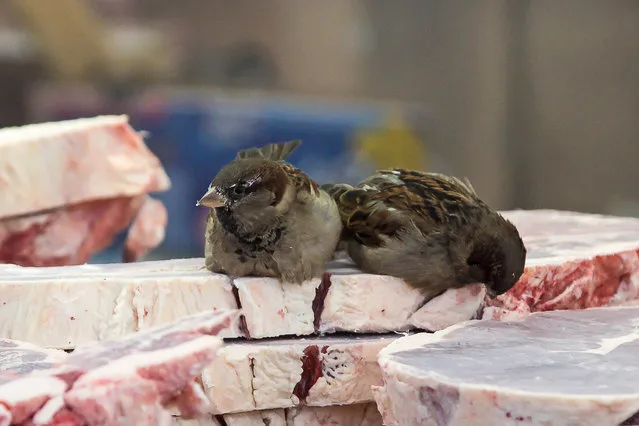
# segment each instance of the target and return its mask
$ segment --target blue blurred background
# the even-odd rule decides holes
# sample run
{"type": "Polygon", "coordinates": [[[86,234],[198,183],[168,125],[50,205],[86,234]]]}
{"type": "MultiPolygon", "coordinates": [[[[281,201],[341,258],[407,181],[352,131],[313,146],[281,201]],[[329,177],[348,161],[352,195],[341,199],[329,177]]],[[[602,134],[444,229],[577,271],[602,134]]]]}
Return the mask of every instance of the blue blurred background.
{"type": "MultiPolygon", "coordinates": [[[[304,144],[290,159],[321,183],[329,181],[355,182],[377,168],[396,166],[431,170],[469,177],[480,194],[496,208],[555,208],[638,216],[639,102],[639,3],[634,1],[566,0],[476,0],[395,0],[256,1],[188,0],[10,0],[0,3],[0,126],[105,114],[128,114],[135,129],[148,131],[147,144],[161,159],[172,181],[172,190],[157,195],[166,205],[170,216],[166,239],[150,258],[201,256],[205,210],[194,205],[220,167],[232,159],[239,148],[301,138],[304,144]]],[[[123,237],[92,260],[98,262],[119,261],[123,237]]]]}

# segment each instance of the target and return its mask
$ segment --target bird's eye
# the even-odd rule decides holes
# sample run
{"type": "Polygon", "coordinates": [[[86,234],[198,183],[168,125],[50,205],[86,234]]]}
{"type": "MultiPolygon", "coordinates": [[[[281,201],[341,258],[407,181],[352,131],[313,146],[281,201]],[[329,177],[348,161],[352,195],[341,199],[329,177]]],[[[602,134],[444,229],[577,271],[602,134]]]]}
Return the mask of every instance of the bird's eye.
{"type": "Polygon", "coordinates": [[[237,185],[233,188],[233,192],[238,195],[244,194],[246,190],[246,187],[243,185],[237,185]]]}

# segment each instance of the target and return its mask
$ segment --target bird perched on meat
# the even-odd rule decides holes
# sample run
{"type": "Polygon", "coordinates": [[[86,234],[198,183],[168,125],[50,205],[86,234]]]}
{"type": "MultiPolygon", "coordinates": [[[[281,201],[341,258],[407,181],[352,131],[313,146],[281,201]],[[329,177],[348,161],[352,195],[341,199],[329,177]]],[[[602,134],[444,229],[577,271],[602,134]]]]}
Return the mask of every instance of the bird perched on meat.
{"type": "Polygon", "coordinates": [[[468,180],[462,181],[452,176],[401,169],[379,171],[354,187],[344,184],[329,184],[322,186],[337,202],[343,223],[342,243],[355,264],[364,272],[399,277],[411,285],[421,289],[429,297],[433,297],[450,288],[459,288],[472,283],[484,283],[490,296],[494,297],[507,291],[518,281],[524,270],[526,250],[516,227],[481,200],[468,180]]]}
{"type": "Polygon", "coordinates": [[[207,218],[205,241],[205,266],[212,272],[224,273],[233,277],[250,276],[276,277],[285,282],[299,283],[322,275],[326,263],[331,257],[339,240],[342,225],[335,201],[303,172],[284,160],[300,145],[301,141],[290,141],[240,151],[232,162],[221,169],[211,182],[208,190],[196,204],[212,209],[207,218]]]}

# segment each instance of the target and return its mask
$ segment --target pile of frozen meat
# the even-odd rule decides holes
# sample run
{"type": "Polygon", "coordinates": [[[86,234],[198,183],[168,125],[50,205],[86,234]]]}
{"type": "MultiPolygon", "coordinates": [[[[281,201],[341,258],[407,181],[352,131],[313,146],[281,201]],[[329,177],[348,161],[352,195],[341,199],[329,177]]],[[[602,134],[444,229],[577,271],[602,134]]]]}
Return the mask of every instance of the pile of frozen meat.
{"type": "MultiPolygon", "coordinates": [[[[516,211],[503,213],[519,227],[529,252],[526,271],[513,290],[486,304],[481,284],[449,291],[425,303],[414,289],[396,278],[363,274],[344,262],[334,262],[322,279],[300,285],[284,284],[272,278],[231,278],[204,270],[202,258],[101,265],[81,265],[43,268],[0,265],[0,336],[7,339],[0,347],[1,370],[0,405],[13,414],[25,394],[17,393],[15,386],[35,380],[58,384],[38,401],[53,401],[26,416],[37,424],[76,424],[50,422],[51,412],[59,413],[56,418],[85,415],[74,398],[82,389],[106,418],[113,419],[130,409],[109,399],[115,394],[128,396],[124,399],[137,406],[150,399],[135,380],[166,380],[167,371],[182,371],[174,364],[190,365],[168,394],[164,384],[152,383],[153,416],[172,414],[175,424],[280,425],[356,425],[469,424],[515,424],[529,418],[529,424],[545,424],[539,417],[550,404],[572,421],[552,424],[615,425],[639,411],[639,362],[633,354],[639,347],[639,313],[632,306],[639,298],[639,220],[550,211],[516,211]],[[186,317],[206,313],[232,316],[227,326],[216,329],[214,334],[226,341],[207,352],[189,339],[200,339],[202,331],[181,332],[186,317]],[[156,326],[175,331],[173,350],[156,355],[154,341],[166,339],[154,336],[156,326]],[[461,378],[463,362],[470,359],[491,364],[461,378]],[[17,369],[21,372],[46,368],[45,374],[35,372],[17,382],[4,372],[17,369]],[[196,408],[178,409],[170,402],[184,393],[196,408]],[[109,379],[107,389],[79,384],[101,379],[104,373],[109,379]],[[430,351],[455,360],[458,370],[430,355],[430,351]],[[84,354],[98,362],[83,370],[84,354]],[[70,376],[56,372],[75,368],[81,372],[70,376]],[[502,379],[497,366],[511,364],[502,379]],[[148,349],[139,349],[140,342],[148,342],[148,349]],[[478,322],[466,322],[470,318],[485,318],[478,322]],[[444,332],[425,335],[421,330],[444,332]],[[585,387],[595,374],[599,379],[585,387]]],[[[132,424],[112,422],[101,423],[85,418],[86,424],[132,424]]]]}
{"type": "Polygon", "coordinates": [[[115,236],[129,227],[123,261],[133,261],[143,256],[162,242],[168,215],[163,205],[146,194],[168,190],[170,181],[158,159],[146,146],[141,135],[132,129],[126,116],[101,116],[96,117],[0,129],[0,262],[29,266],[45,266],[83,264],[95,253],[108,246],[115,236]]]}
{"type": "Polygon", "coordinates": [[[514,288],[492,300],[481,283],[449,290],[431,300],[398,278],[363,273],[347,260],[332,261],[322,277],[299,284],[282,283],[278,279],[254,277],[235,278],[207,271],[202,258],[95,265],[84,264],[86,256],[134,220],[129,234],[130,260],[160,241],[166,215],[146,193],[165,189],[170,185],[160,165],[122,116],[58,123],[0,131],[0,143],[12,147],[13,158],[33,158],[38,167],[24,174],[0,158],[0,186],[6,178],[26,189],[0,205],[4,226],[0,233],[4,256],[0,265],[0,426],[11,425],[245,425],[296,426],[335,425],[353,426],[448,425],[639,425],[639,230],[639,219],[543,210],[502,212],[519,230],[527,249],[526,269],[514,288]],[[104,231],[108,206],[120,212],[126,203],[136,212],[104,231]],[[51,164],[29,148],[51,138],[51,164]],[[101,157],[91,162],[95,175],[87,172],[88,165],[72,152],[101,157]],[[56,180],[42,170],[44,166],[73,174],[56,180]],[[11,138],[11,132],[23,132],[20,140],[11,138]],[[135,224],[156,217],[147,227],[135,224]],[[21,223],[28,230],[9,232],[21,223]]]}

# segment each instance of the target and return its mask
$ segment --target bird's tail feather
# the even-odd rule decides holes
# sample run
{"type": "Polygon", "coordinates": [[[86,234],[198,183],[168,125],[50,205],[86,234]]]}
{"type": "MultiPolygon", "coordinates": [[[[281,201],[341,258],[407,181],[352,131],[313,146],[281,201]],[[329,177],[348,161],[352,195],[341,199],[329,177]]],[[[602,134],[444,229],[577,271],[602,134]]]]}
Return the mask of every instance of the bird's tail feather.
{"type": "Polygon", "coordinates": [[[259,158],[274,161],[281,161],[287,159],[298,146],[301,145],[301,140],[292,140],[292,141],[268,144],[259,148],[251,148],[239,151],[237,155],[237,159],[259,158]]]}

